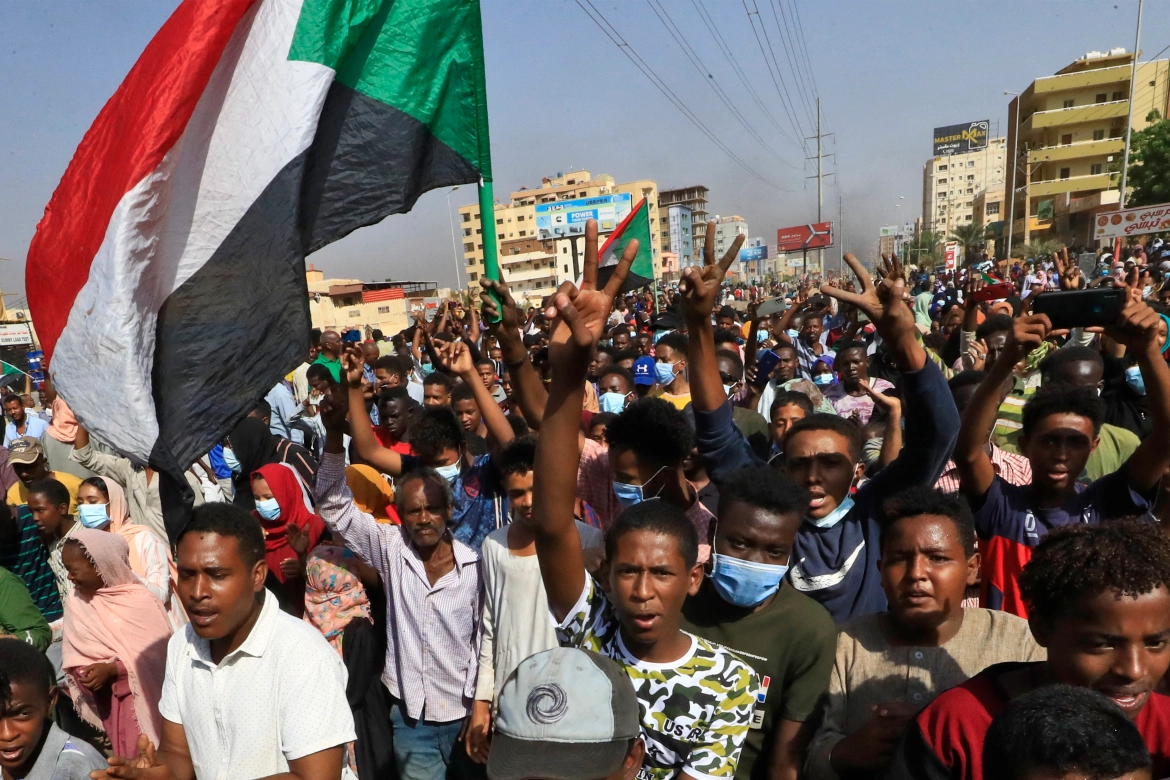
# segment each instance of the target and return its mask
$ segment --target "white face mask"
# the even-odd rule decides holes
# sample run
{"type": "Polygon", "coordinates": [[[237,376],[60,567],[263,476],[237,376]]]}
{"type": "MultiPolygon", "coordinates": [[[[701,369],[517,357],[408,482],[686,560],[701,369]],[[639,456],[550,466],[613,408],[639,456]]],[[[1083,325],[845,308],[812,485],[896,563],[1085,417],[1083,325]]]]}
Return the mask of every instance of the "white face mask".
{"type": "Polygon", "coordinates": [[[453,484],[460,473],[460,461],[457,460],[455,463],[445,466],[436,467],[434,470],[450,484],[453,484]]]}

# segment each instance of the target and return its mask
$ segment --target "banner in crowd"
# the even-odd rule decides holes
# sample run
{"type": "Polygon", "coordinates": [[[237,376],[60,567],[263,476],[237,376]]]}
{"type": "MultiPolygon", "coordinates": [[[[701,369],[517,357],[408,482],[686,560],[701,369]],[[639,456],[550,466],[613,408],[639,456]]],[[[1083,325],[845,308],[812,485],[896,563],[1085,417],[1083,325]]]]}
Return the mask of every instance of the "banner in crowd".
{"type": "Polygon", "coordinates": [[[306,354],[310,324],[304,255],[392,213],[408,212],[421,194],[431,188],[491,179],[479,1],[470,0],[185,0],[163,26],[89,129],[50,201],[30,247],[26,275],[29,302],[57,390],[95,436],[135,460],[174,475],[207,451],[306,354]]]}

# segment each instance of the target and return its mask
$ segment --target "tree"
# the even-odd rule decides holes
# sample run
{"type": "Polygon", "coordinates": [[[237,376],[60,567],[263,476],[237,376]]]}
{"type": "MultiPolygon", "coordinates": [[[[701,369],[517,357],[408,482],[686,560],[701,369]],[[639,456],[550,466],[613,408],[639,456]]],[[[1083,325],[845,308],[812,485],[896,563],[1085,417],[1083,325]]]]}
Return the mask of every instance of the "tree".
{"type": "Polygon", "coordinates": [[[942,258],[941,250],[942,236],[929,229],[923,229],[917,233],[915,237],[905,243],[903,251],[908,263],[917,265],[920,269],[938,264],[942,258]]]}
{"type": "Polygon", "coordinates": [[[1013,255],[1022,258],[1031,258],[1038,261],[1046,258],[1050,258],[1053,253],[1060,250],[1063,245],[1056,240],[1043,238],[1033,240],[1026,244],[1017,247],[1013,247],[1013,255]]]}
{"type": "Polygon", "coordinates": [[[957,242],[962,246],[965,263],[970,265],[976,253],[986,244],[987,231],[981,222],[973,222],[969,224],[957,225],[948,240],[957,242]]]}
{"type": "Polygon", "coordinates": [[[1157,122],[1132,136],[1130,162],[1127,178],[1131,194],[1124,206],[1133,207],[1153,205],[1170,202],[1170,118],[1157,122]]]}

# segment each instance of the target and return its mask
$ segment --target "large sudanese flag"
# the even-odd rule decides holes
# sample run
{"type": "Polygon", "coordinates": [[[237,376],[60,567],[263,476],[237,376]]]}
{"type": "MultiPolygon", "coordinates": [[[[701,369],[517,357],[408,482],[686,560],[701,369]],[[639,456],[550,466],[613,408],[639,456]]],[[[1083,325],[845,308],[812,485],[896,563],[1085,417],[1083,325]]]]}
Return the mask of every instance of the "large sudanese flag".
{"type": "Polygon", "coordinates": [[[619,263],[629,241],[635,239],[639,240],[639,247],[619,293],[626,293],[653,283],[654,279],[654,270],[647,201],[644,197],[638,203],[608,237],[599,251],[598,288],[604,288],[619,263]]]}
{"type": "Polygon", "coordinates": [[[151,464],[170,482],[167,524],[172,536],[185,516],[174,491],[187,491],[181,471],[220,440],[306,354],[310,322],[304,256],[389,214],[409,211],[422,192],[443,186],[491,179],[479,0],[184,0],[148,46],[82,140],[48,205],[29,250],[26,274],[27,296],[55,387],[92,434],[139,464],[151,464]]]}

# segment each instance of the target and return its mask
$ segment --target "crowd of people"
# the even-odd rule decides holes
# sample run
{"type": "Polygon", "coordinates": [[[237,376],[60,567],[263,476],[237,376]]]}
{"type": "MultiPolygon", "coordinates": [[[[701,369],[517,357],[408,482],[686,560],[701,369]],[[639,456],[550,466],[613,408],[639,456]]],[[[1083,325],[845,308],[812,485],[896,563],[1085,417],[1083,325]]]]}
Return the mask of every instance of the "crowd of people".
{"type": "Polygon", "coordinates": [[[0,469],[0,759],[3,780],[453,778],[581,780],[944,778],[1154,778],[1170,776],[1170,541],[1158,523],[1170,520],[1170,253],[1158,242],[1103,254],[1094,267],[1064,253],[1019,265],[986,263],[933,271],[885,258],[872,272],[846,254],[854,278],[731,285],[725,277],[743,238],[717,259],[710,226],[702,264],[683,269],[678,284],[622,292],[636,241],[601,286],[595,223],[589,223],[580,286],[566,282],[538,308],[518,305],[504,281],[485,280],[480,307],[453,299],[398,334],[313,332],[307,357],[187,473],[197,504],[178,538],[167,538],[156,475],[92,439],[49,385],[41,406],[14,394],[3,399],[7,425],[0,469]],[[1114,322],[1059,329],[1032,306],[1045,295],[1112,287],[1125,299],[1114,322]]]}

